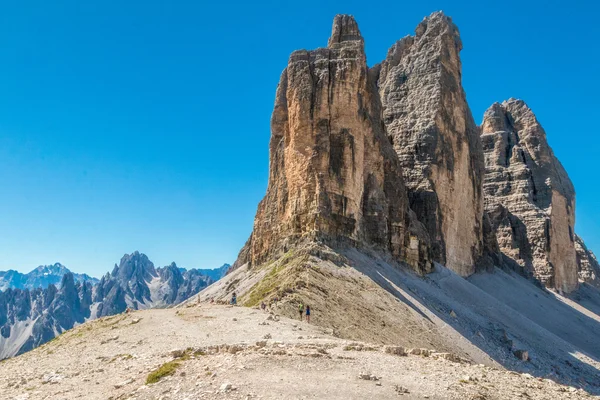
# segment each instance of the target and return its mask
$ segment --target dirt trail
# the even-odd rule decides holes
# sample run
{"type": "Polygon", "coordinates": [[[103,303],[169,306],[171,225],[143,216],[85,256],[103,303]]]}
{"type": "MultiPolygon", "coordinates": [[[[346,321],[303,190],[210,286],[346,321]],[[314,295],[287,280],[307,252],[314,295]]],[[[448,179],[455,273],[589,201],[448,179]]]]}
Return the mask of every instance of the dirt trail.
{"type": "Polygon", "coordinates": [[[600,293],[592,287],[568,299],[542,288],[518,275],[497,270],[492,273],[481,273],[465,279],[440,265],[431,274],[421,277],[380,257],[351,249],[342,253],[328,254],[325,247],[303,253],[298,249],[269,264],[251,268],[242,266],[189,301],[228,300],[233,292],[237,292],[240,303],[248,305],[258,304],[263,300],[279,313],[294,318],[300,302],[311,305],[314,323],[326,328],[337,337],[377,344],[430,348],[452,353],[477,363],[496,368],[501,367],[584,389],[600,396],[600,314],[600,293]]]}
{"type": "Polygon", "coordinates": [[[105,318],[82,325],[33,351],[0,364],[0,398],[5,399],[219,399],[306,399],[310,398],[329,399],[395,398],[422,399],[513,399],[522,397],[536,399],[589,398],[583,391],[559,385],[551,381],[495,368],[448,360],[449,355],[397,355],[386,353],[386,346],[359,344],[330,336],[325,329],[248,308],[192,303],[181,309],[149,310],[105,318]],[[154,384],[145,384],[148,374],[172,360],[179,364],[172,375],[164,377],[154,384]]]}

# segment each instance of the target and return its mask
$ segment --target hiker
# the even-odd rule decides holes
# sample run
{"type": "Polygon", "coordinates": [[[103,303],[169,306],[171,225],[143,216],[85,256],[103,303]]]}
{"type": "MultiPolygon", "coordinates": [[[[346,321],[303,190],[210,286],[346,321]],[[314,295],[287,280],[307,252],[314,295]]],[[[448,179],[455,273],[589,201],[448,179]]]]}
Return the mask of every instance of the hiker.
{"type": "Polygon", "coordinates": [[[235,292],[234,292],[231,299],[231,305],[237,305],[237,297],[235,292]]]}
{"type": "Polygon", "coordinates": [[[304,320],[303,319],[304,310],[304,306],[301,302],[299,305],[299,307],[300,321],[304,320]]]}
{"type": "Polygon", "coordinates": [[[262,301],[261,304],[261,306],[260,306],[263,311],[265,311],[266,307],[266,305],[264,301],[262,301]]]}
{"type": "Polygon", "coordinates": [[[306,308],[306,313],[305,311],[306,318],[306,322],[309,323],[310,323],[310,316],[311,310],[309,305],[307,305],[306,308]]]}

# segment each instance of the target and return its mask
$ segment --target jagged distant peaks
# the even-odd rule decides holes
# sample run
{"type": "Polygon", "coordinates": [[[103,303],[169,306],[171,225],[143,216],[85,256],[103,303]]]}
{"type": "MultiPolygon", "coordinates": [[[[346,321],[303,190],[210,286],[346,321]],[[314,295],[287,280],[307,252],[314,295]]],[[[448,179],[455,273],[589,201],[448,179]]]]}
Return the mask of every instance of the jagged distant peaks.
{"type": "Polygon", "coordinates": [[[221,266],[221,267],[214,269],[202,269],[198,270],[200,273],[209,277],[214,281],[216,281],[220,279],[225,276],[232,266],[226,263],[221,266]]]}
{"type": "Polygon", "coordinates": [[[57,262],[51,265],[43,265],[38,267],[32,271],[37,273],[44,274],[58,274],[62,272],[62,274],[68,272],[68,269],[63,265],[57,262]]]}
{"type": "MultiPolygon", "coordinates": [[[[48,265],[41,265],[28,273],[24,274],[14,270],[4,271],[0,271],[0,292],[9,288],[16,289],[24,289],[47,288],[50,284],[60,286],[62,278],[66,273],[72,273],[69,269],[60,263],[55,263],[48,265]]],[[[99,280],[86,274],[73,273],[74,280],[78,282],[89,282],[94,284],[99,280]]]]}
{"type": "Polygon", "coordinates": [[[157,269],[145,254],[136,251],[130,254],[125,254],[110,273],[106,273],[97,283],[78,280],[77,276],[61,265],[42,266],[31,272],[36,276],[52,277],[52,281],[43,289],[36,285],[30,290],[14,290],[6,284],[6,280],[12,273],[0,273],[0,281],[5,280],[6,290],[0,293],[0,359],[30,350],[44,343],[73,326],[95,318],[112,315],[125,311],[128,307],[136,310],[157,307],[167,307],[181,302],[194,295],[223,276],[229,268],[228,263],[214,270],[180,269],[175,262],[157,269]]]}
{"type": "Polygon", "coordinates": [[[140,280],[150,281],[152,278],[157,276],[156,270],[153,263],[148,258],[145,254],[135,250],[133,253],[124,255],[121,259],[119,265],[114,268],[111,274],[111,276],[120,280],[129,280],[135,277],[140,280]]]}

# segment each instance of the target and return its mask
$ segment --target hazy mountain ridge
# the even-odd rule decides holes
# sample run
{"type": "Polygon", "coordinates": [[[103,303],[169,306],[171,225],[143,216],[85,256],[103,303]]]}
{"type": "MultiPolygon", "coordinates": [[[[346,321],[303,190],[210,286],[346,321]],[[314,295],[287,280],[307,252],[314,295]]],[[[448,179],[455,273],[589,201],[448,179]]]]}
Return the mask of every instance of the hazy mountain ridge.
{"type": "Polygon", "coordinates": [[[25,274],[14,270],[0,271],[0,291],[10,289],[31,289],[40,288],[45,289],[51,284],[59,286],[64,275],[71,272],[76,282],[89,282],[95,285],[99,280],[86,274],[82,274],[74,273],[60,263],[56,263],[51,265],[43,265],[36,268],[30,272],[25,274]]]}

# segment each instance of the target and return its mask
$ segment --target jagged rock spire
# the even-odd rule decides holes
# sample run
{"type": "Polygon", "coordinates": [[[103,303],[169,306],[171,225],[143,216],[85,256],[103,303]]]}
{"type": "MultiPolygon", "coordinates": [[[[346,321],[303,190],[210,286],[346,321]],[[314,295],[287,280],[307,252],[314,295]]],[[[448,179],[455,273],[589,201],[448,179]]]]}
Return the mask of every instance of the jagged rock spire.
{"type": "Polygon", "coordinates": [[[236,265],[249,262],[253,265],[261,264],[306,241],[325,242],[333,246],[345,244],[373,247],[392,254],[397,260],[407,261],[416,271],[425,272],[431,267],[427,235],[423,227],[409,210],[407,197],[397,157],[385,135],[378,95],[366,63],[362,36],[353,17],[339,14],[334,20],[332,32],[327,48],[293,52],[279,82],[271,124],[270,173],[266,196],[259,205],[255,220],[253,232],[236,265]]]}
{"type": "Polygon", "coordinates": [[[502,103],[495,103],[485,112],[482,128],[482,139],[486,165],[484,185],[485,197],[485,207],[491,218],[501,252],[519,269],[535,277],[547,286],[566,292],[571,292],[577,288],[578,280],[574,230],[575,216],[575,194],[573,186],[566,172],[554,154],[547,141],[545,132],[532,111],[522,100],[510,99],[502,103]]]}
{"type": "Polygon", "coordinates": [[[383,108],[383,120],[401,165],[410,201],[410,206],[425,225],[432,240],[435,260],[465,277],[476,271],[476,265],[485,261],[486,246],[484,241],[482,181],[484,166],[478,129],[471,114],[461,82],[462,73],[459,52],[462,47],[458,31],[452,20],[441,12],[436,12],[427,17],[416,27],[415,36],[406,37],[391,46],[385,61],[372,69],[378,76],[378,86],[383,108]]]}
{"type": "Polygon", "coordinates": [[[355,41],[364,42],[358,26],[353,16],[349,15],[338,14],[335,17],[333,22],[332,33],[328,41],[328,47],[331,47],[337,44],[347,41],[355,41]]]}

